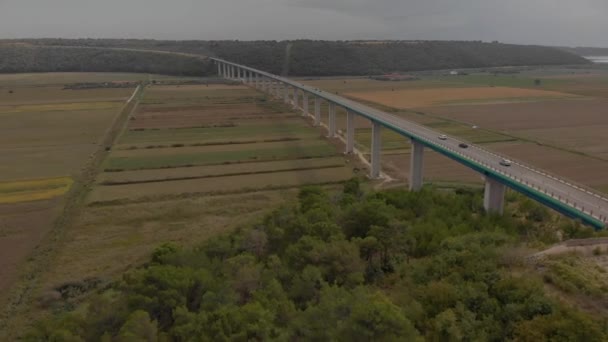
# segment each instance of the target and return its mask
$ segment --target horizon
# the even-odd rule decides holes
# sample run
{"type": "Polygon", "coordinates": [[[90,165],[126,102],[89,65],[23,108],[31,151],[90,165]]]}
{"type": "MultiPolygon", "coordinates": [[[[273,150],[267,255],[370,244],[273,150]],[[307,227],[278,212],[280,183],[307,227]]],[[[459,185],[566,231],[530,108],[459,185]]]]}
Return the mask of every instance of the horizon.
{"type": "Polygon", "coordinates": [[[199,41],[205,42],[222,41],[257,42],[268,41],[275,42],[298,41],[319,41],[338,42],[342,41],[346,42],[367,41],[405,42],[478,42],[490,44],[495,43],[512,45],[535,46],[555,47],[578,48],[608,49],[608,45],[604,46],[575,45],[553,45],[530,43],[519,43],[493,40],[495,41],[467,39],[455,39],[451,40],[439,39],[315,39],[305,38],[283,39],[167,39],[145,38],[130,38],[108,37],[100,37],[96,38],[86,37],[69,38],[63,37],[52,37],[31,37],[9,38],[4,38],[0,37],[0,41],[12,41],[35,40],[52,40],[56,39],[67,40],[128,40],[151,41],[169,41],[176,42],[199,41]]]}

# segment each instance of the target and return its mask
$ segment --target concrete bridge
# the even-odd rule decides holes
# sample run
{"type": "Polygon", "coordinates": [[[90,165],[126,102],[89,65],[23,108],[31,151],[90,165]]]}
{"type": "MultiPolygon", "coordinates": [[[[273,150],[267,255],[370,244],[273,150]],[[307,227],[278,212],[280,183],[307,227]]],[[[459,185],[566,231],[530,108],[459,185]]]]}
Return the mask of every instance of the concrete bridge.
{"type": "Polygon", "coordinates": [[[288,79],[252,68],[212,57],[219,75],[228,79],[240,81],[293,105],[306,115],[313,115],[316,125],[321,123],[321,101],[328,102],[328,128],[330,137],[336,136],[336,107],[342,107],[347,111],[346,153],[354,152],[355,120],[356,115],[369,119],[372,125],[370,178],[379,178],[381,170],[381,133],[383,129],[389,129],[409,139],[412,145],[409,179],[410,190],[416,191],[423,186],[423,165],[425,148],[429,148],[470,168],[481,174],[485,180],[484,208],[489,212],[502,214],[506,187],[513,189],[567,216],[599,229],[605,228],[608,222],[608,198],[590,189],[520,162],[511,162],[510,166],[500,165],[504,157],[467,142],[468,148],[458,147],[463,141],[456,138],[439,139],[441,133],[415,123],[356,102],[288,79]],[[314,108],[311,114],[308,107],[310,98],[314,99],[314,108]]]}

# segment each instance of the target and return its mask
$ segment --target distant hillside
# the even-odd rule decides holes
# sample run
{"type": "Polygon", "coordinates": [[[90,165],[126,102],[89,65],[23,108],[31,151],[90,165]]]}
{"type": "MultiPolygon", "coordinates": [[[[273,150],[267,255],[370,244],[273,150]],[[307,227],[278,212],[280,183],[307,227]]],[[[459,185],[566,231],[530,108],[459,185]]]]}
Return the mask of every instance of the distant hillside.
{"type": "MultiPolygon", "coordinates": [[[[278,74],[286,67],[292,76],[369,75],[397,72],[459,68],[540,65],[586,64],[587,60],[567,51],[549,47],[514,45],[510,44],[456,41],[314,41],[308,40],[286,41],[169,41],[144,40],[94,39],[39,39],[35,40],[7,41],[12,43],[19,42],[44,47],[63,47],[68,46],[98,48],[115,48],[135,50],[148,50],[174,52],[207,56],[215,56],[278,74]],[[289,61],[284,60],[289,43],[291,45],[289,61]]],[[[201,70],[188,70],[185,66],[179,70],[183,74],[202,74],[201,70]]],[[[120,66],[122,70],[132,68],[135,72],[140,64],[128,63],[120,66]]],[[[80,70],[87,68],[87,64],[79,63],[80,70]]],[[[173,71],[169,64],[165,73],[173,71]]],[[[52,69],[53,63],[45,63],[52,69]]],[[[95,60],[84,59],[94,63],[95,60]]],[[[115,50],[111,55],[119,52],[115,50]]]]}
{"type": "Polygon", "coordinates": [[[562,50],[575,54],[582,56],[608,56],[608,48],[586,47],[576,47],[572,48],[568,47],[563,47],[562,50]]]}
{"type": "Polygon", "coordinates": [[[211,74],[212,66],[208,61],[195,57],[170,53],[147,51],[133,51],[116,49],[52,46],[38,46],[26,44],[0,44],[0,73],[43,72],[132,72],[191,76],[203,76],[211,74]]]}

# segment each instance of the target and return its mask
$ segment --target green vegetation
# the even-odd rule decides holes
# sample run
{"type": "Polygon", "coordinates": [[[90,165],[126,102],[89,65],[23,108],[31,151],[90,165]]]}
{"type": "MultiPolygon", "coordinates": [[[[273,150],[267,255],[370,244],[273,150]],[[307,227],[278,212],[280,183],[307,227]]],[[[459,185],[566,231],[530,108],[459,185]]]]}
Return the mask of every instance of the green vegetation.
{"type": "Polygon", "coordinates": [[[206,60],[196,57],[174,54],[143,51],[134,51],[114,49],[71,47],[34,46],[15,44],[0,44],[0,73],[49,72],[129,72],[163,74],[191,76],[204,76],[212,74],[213,66],[206,60]]]}
{"type": "Polygon", "coordinates": [[[321,140],[307,142],[301,145],[297,144],[289,144],[285,143],[285,146],[279,146],[272,148],[261,149],[261,148],[246,149],[244,146],[241,150],[225,151],[202,151],[198,153],[180,153],[178,148],[175,154],[170,154],[159,156],[144,156],[112,157],[108,159],[105,165],[106,170],[128,170],[147,169],[190,166],[193,165],[210,165],[237,162],[307,158],[332,156],[336,154],[335,148],[321,140]]]}
{"type": "MultiPolygon", "coordinates": [[[[589,64],[587,60],[574,54],[551,47],[529,46],[471,41],[386,41],[378,42],[356,41],[316,41],[308,40],[286,41],[170,41],[103,39],[31,39],[27,40],[16,40],[0,41],[0,52],[12,57],[12,49],[27,53],[23,61],[8,57],[4,72],[39,71],[45,65],[50,71],[55,70],[54,64],[46,64],[42,58],[31,59],[31,53],[45,53],[52,51],[69,61],[75,57],[82,59],[87,50],[81,47],[95,48],[96,53],[107,51],[112,54],[134,54],[136,50],[156,50],[206,56],[215,56],[277,74],[282,74],[286,68],[290,75],[301,76],[358,75],[370,75],[401,71],[507,66],[538,65],[589,64]],[[36,47],[17,47],[14,43],[30,44],[36,47]],[[121,48],[125,50],[106,50],[109,48],[121,48]],[[291,47],[286,61],[287,46],[291,47]],[[66,46],[81,49],[65,49],[66,46]]],[[[185,63],[163,63],[165,69],[151,71],[156,73],[175,72],[190,75],[209,75],[215,72],[209,68],[186,63],[188,55],[182,55],[179,60],[185,63]]],[[[127,58],[112,60],[116,63],[105,63],[111,70],[102,71],[136,71],[142,68],[127,58]]],[[[82,71],[91,65],[64,64],[63,70],[82,71]]]]}
{"type": "MultiPolygon", "coordinates": [[[[330,194],[316,187],[302,188],[297,203],[284,205],[257,222],[210,240],[197,248],[187,249],[169,243],[156,249],[147,265],[127,272],[122,280],[94,295],[84,304],[36,323],[25,340],[81,340],[212,341],[279,340],[414,341],[423,339],[437,341],[545,341],[604,341],[608,338],[606,325],[589,315],[551,299],[544,292],[541,280],[527,274],[521,276],[515,271],[522,264],[516,259],[504,257],[523,239],[533,239],[538,225],[508,216],[499,217],[482,214],[480,193],[459,190],[453,193],[427,190],[415,194],[401,190],[363,194],[356,179],[345,183],[342,193],[330,194]]],[[[571,225],[565,231],[575,234],[579,226],[571,225]]]]}
{"type": "Polygon", "coordinates": [[[319,133],[312,130],[304,125],[300,122],[287,122],[278,124],[274,123],[249,125],[240,123],[238,126],[228,127],[194,128],[167,129],[157,130],[130,130],[123,135],[120,144],[135,144],[142,143],[196,141],[197,142],[224,142],[239,141],[239,136],[241,140],[249,141],[251,140],[276,139],[281,137],[298,138],[318,138],[319,133]]]}
{"type": "MultiPolygon", "coordinates": [[[[594,262],[577,255],[561,255],[550,257],[542,262],[547,269],[543,276],[546,282],[554,285],[561,290],[567,293],[587,295],[596,299],[604,301],[608,299],[608,275],[605,269],[599,266],[594,262]]],[[[606,251],[596,247],[592,253],[596,256],[600,255],[606,251]]]]}

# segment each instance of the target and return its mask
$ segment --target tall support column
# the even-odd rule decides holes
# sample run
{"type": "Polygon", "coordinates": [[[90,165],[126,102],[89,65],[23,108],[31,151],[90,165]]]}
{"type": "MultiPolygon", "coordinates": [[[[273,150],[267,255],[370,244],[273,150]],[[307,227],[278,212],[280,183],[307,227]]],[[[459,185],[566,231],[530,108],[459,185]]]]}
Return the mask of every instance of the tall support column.
{"type": "Polygon", "coordinates": [[[260,75],[257,73],[255,73],[255,79],[254,84],[255,82],[255,87],[256,89],[260,89],[261,85],[260,84],[260,75]]]}
{"type": "Polygon", "coordinates": [[[315,126],[319,126],[321,122],[321,98],[318,96],[316,96],[315,99],[315,117],[314,124],[315,126]]]}
{"type": "Polygon", "coordinates": [[[284,83],[283,84],[283,100],[285,104],[288,104],[289,102],[289,89],[290,89],[288,85],[284,83]]]}
{"type": "Polygon", "coordinates": [[[329,105],[329,122],[328,126],[329,132],[328,136],[331,138],[335,137],[336,131],[336,108],[335,104],[330,102],[329,105]]]}
{"type": "Polygon", "coordinates": [[[304,92],[303,95],[303,115],[306,116],[309,114],[309,97],[307,92],[304,92]]]}
{"type": "Polygon", "coordinates": [[[232,79],[234,78],[234,66],[230,65],[229,68],[229,78],[232,79]]]}
{"type": "Polygon", "coordinates": [[[410,191],[418,191],[422,188],[423,184],[423,165],[424,145],[417,141],[412,139],[411,142],[410,168],[409,181],[409,187],[410,191]]]}
{"type": "Polygon", "coordinates": [[[222,73],[221,68],[221,64],[218,62],[216,62],[217,66],[217,70],[218,76],[220,76],[221,78],[222,73]]]}
{"type": "Polygon", "coordinates": [[[372,120],[372,127],[371,162],[371,169],[370,178],[375,179],[380,178],[381,160],[381,132],[382,126],[378,123],[372,120]]]}
{"type": "Polygon", "coordinates": [[[346,148],[345,153],[348,154],[352,154],[354,151],[354,144],[355,122],[355,115],[352,111],[348,110],[347,111],[347,119],[346,140],[346,148]]]}
{"type": "Polygon", "coordinates": [[[300,91],[299,88],[295,88],[294,86],[294,93],[293,102],[293,106],[296,111],[299,109],[299,95],[300,91]]]}
{"type": "Polygon", "coordinates": [[[492,178],[486,176],[485,179],[484,204],[484,209],[489,213],[494,213],[502,215],[504,206],[504,200],[506,189],[505,185],[499,182],[492,178]]]}

